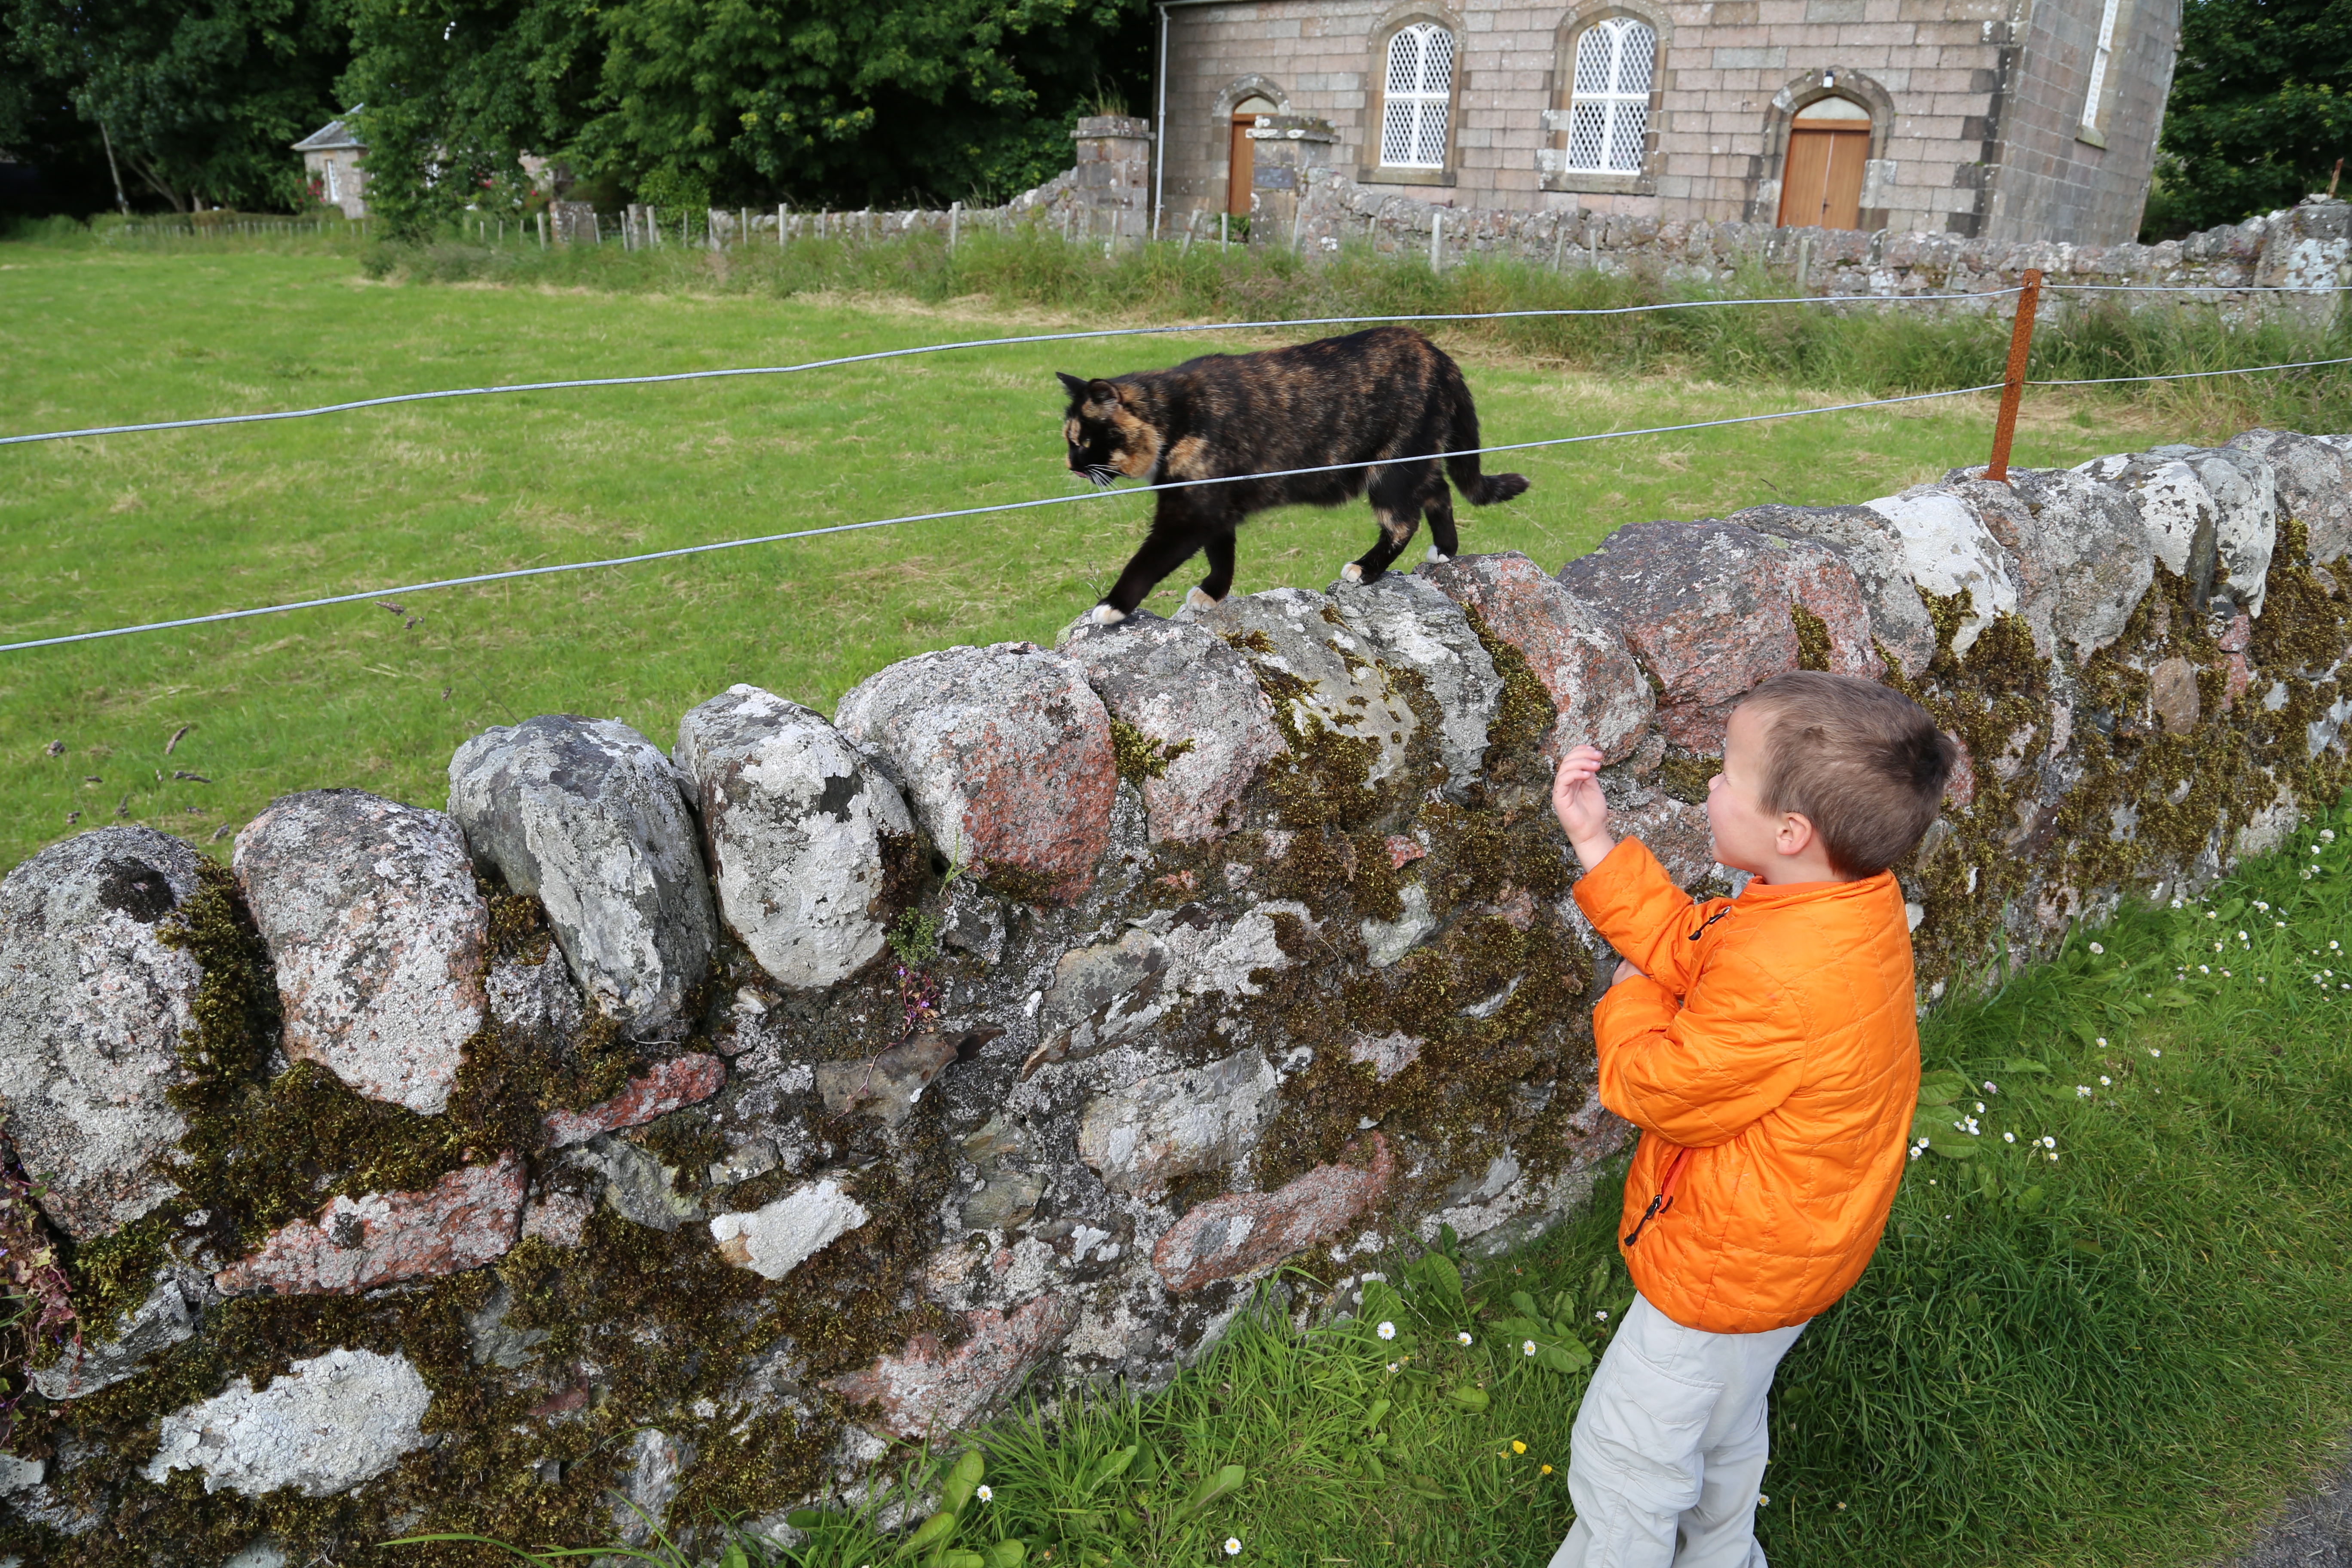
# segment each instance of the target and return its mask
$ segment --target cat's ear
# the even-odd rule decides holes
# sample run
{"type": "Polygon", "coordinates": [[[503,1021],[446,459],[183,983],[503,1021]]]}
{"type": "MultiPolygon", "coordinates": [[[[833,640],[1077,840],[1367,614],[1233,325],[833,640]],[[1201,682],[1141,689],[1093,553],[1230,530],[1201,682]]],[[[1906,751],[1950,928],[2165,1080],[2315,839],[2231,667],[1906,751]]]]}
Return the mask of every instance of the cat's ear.
{"type": "Polygon", "coordinates": [[[1064,373],[1056,373],[1057,378],[1074,401],[1083,401],[1087,396],[1088,386],[1087,380],[1064,373]]]}
{"type": "Polygon", "coordinates": [[[1086,388],[1087,400],[1097,404],[1108,404],[1120,401],[1120,389],[1110,381],[1098,379],[1088,383],[1086,388]]]}

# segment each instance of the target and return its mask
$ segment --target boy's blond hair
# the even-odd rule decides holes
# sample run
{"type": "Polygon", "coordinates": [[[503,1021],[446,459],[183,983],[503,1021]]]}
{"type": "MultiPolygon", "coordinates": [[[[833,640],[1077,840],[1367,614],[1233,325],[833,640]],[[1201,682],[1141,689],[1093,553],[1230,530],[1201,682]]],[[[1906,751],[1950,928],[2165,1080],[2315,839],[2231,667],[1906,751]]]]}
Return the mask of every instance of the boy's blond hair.
{"type": "Polygon", "coordinates": [[[1740,703],[1768,725],[1759,795],[1766,811],[1800,813],[1810,820],[1833,869],[1846,879],[1862,879],[1884,870],[1910,852],[1936,817],[1958,751],[1913,700],[1865,678],[1800,670],[1771,678],[1756,687],[1740,703]]]}

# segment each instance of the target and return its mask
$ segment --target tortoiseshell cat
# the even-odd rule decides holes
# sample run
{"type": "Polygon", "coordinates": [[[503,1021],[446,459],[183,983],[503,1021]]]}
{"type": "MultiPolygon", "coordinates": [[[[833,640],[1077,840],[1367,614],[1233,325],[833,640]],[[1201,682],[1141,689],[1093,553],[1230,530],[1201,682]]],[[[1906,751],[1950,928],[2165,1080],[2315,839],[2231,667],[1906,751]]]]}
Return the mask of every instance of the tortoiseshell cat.
{"type": "Polygon", "coordinates": [[[1404,549],[1426,511],[1434,559],[1456,554],[1457,539],[1445,473],[1474,506],[1507,500],[1528,489],[1517,473],[1483,476],[1475,453],[1444,459],[1412,455],[1466,451],[1481,444],[1473,399],[1454,362],[1416,330],[1391,326],[1248,355],[1207,355],[1165,370],[1090,381],[1061,374],[1071,398],[1065,423],[1070,469],[1106,486],[1119,475],[1160,484],[1353,463],[1378,465],[1160,490],[1150,532],[1092,615],[1101,625],[1125,620],[1169,572],[1204,551],[1210,570],[1192,596],[1194,603],[1220,602],[1232,589],[1235,530],[1250,514],[1285,504],[1338,505],[1367,491],[1381,532],[1372,548],[1341,572],[1349,582],[1377,581],[1404,549]]]}

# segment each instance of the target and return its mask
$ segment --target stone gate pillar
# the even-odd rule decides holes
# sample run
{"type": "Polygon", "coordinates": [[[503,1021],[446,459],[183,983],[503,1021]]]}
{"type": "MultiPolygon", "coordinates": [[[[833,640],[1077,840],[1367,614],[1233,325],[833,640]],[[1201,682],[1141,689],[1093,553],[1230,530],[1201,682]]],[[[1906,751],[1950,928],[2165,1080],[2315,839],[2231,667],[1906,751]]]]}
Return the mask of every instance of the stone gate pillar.
{"type": "Polygon", "coordinates": [[[1090,211],[1087,233],[1129,241],[1147,238],[1150,214],[1151,123],[1147,118],[1129,116],[1082,116],[1073,133],[1076,154],[1073,178],[1076,205],[1090,211]]]}
{"type": "Polygon", "coordinates": [[[1291,247],[1296,237],[1294,231],[1311,168],[1328,166],[1337,137],[1330,121],[1315,117],[1287,114],[1257,115],[1255,126],[1245,134],[1255,143],[1251,244],[1291,247]]]}

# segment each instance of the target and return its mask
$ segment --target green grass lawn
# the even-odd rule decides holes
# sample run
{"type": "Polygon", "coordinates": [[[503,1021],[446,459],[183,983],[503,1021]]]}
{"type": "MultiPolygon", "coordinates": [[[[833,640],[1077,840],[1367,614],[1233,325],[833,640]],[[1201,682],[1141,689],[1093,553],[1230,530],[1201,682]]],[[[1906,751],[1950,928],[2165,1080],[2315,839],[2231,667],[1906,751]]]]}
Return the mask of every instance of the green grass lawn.
{"type": "MultiPolygon", "coordinates": [[[[1012,347],[768,378],[457,400],[299,421],[0,448],[0,641],[918,511],[1074,492],[1058,448],[1056,369],[1118,372],[1276,339],[1239,337],[1012,347]]],[[[936,647],[1022,637],[1045,642],[1102,591],[1140,535],[1149,499],[1129,497],[730,552],[684,561],[414,596],[394,612],[362,605],[0,657],[0,865],[118,813],[207,842],[286,791],[344,784],[438,805],[449,752],[479,729],[551,710],[620,717],[667,746],[684,710],[738,680],[823,708],[880,665],[936,647]]],[[[300,406],[413,389],[764,363],[1102,321],[1017,306],[531,285],[372,282],[349,257],[256,250],[189,255],[0,245],[0,433],[300,406]]],[[[1520,502],[1465,515],[1465,550],[1520,549],[1553,568],[1629,521],[1718,514],[1763,500],[1858,501],[1984,458],[1991,408],[1975,398],[1532,453],[1512,462],[1536,481],[1520,502]]],[[[1465,360],[1489,441],[1528,439],[1843,402],[1835,391],[1566,370],[1480,338],[1444,335],[1465,360]]],[[[1367,509],[1264,516],[1244,534],[1239,589],[1326,584],[1371,538],[1367,509]]],[[[2049,395],[2034,401],[2016,460],[2055,465],[2191,433],[2123,403],[2049,395]]],[[[1152,602],[1168,610],[1192,572],[1152,602]]]]}

